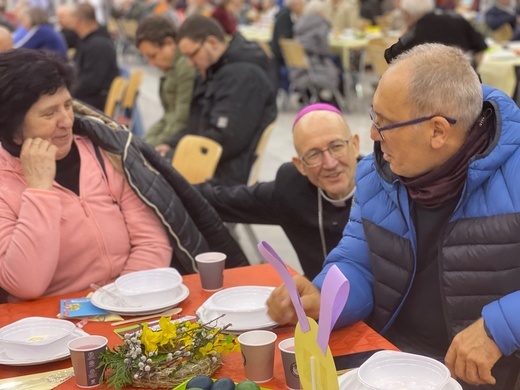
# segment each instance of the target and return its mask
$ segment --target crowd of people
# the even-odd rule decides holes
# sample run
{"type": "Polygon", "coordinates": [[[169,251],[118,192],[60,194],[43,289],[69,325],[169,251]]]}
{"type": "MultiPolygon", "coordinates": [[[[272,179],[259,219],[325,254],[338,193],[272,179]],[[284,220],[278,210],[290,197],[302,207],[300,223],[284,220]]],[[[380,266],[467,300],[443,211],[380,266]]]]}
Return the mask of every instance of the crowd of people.
{"type": "MultiPolygon", "coordinates": [[[[197,272],[194,256],[207,250],[227,253],[226,268],[250,264],[225,223],[252,223],[280,225],[294,248],[304,273],[294,277],[306,314],[318,320],[321,287],[327,271],[334,265],[350,280],[350,294],[336,325],[342,327],[363,320],[402,350],[442,360],[465,390],[513,390],[520,376],[520,189],[516,176],[520,162],[520,108],[503,92],[480,84],[476,68],[487,45],[481,32],[452,10],[458,6],[481,13],[490,30],[496,28],[502,11],[513,15],[514,2],[499,0],[480,4],[426,0],[393,1],[404,22],[399,40],[384,53],[389,67],[377,84],[370,109],[371,128],[354,130],[336,102],[320,92],[321,101],[305,105],[294,118],[291,130],[295,156],[280,166],[273,181],[247,184],[258,143],[264,130],[278,118],[277,91],[284,86],[284,61],[278,38],[294,38],[301,43],[318,73],[321,92],[340,86],[342,65],[328,50],[328,34],[354,27],[361,16],[372,21],[390,5],[385,1],[320,0],[288,0],[283,4],[229,0],[216,4],[203,0],[189,0],[184,4],[167,1],[116,1],[111,12],[103,0],[54,7],[53,20],[48,12],[54,4],[21,0],[11,15],[0,5],[0,303],[85,290],[92,284],[104,285],[129,272],[171,265],[183,274],[197,272]],[[158,94],[165,114],[140,139],[103,112],[110,86],[120,72],[114,40],[105,26],[111,15],[137,20],[134,46],[161,74],[158,94]],[[192,186],[170,164],[181,137],[191,134],[213,139],[222,146],[222,154],[213,178],[192,186]],[[269,51],[241,35],[237,27],[242,20],[272,25],[273,37],[269,51]],[[368,156],[360,156],[359,131],[369,131],[374,147],[368,156]]],[[[282,284],[266,300],[270,317],[280,325],[298,321],[287,290],[282,284]]],[[[288,74],[304,95],[311,80],[303,74],[288,74]]],[[[516,18],[503,21],[516,28],[516,18]]]]}

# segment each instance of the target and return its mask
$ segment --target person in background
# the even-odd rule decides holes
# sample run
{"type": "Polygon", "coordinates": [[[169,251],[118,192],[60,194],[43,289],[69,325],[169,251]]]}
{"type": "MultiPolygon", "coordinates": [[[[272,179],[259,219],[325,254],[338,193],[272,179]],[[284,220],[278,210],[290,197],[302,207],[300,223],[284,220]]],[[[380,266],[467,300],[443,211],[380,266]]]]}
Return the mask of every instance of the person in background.
{"type": "Polygon", "coordinates": [[[275,19],[272,38],[270,44],[274,59],[275,64],[278,74],[278,87],[288,91],[289,84],[287,69],[285,65],[285,61],[282,55],[279,43],[280,38],[293,39],[293,27],[296,22],[303,12],[305,1],[303,0],[285,0],[285,6],[280,8],[279,12],[276,14],[275,19]]]}
{"type": "Polygon", "coordinates": [[[0,52],[2,52],[9,51],[13,49],[13,42],[11,32],[6,28],[2,26],[0,26],[0,52]]]}
{"type": "Polygon", "coordinates": [[[407,29],[406,33],[400,37],[398,42],[393,45],[385,51],[385,58],[388,62],[401,53],[417,45],[425,43],[440,43],[445,45],[458,47],[472,56],[474,66],[476,68],[482,59],[483,53],[487,46],[483,36],[467,21],[460,15],[454,12],[449,11],[435,10],[435,0],[400,0],[399,6],[403,14],[407,29]]]}
{"type": "Polygon", "coordinates": [[[244,4],[243,0],[221,0],[219,4],[215,7],[211,15],[212,18],[219,22],[222,27],[224,31],[227,35],[233,35],[237,32],[237,28],[238,22],[237,18],[240,13],[242,8],[244,4]]]}
{"type": "Polygon", "coordinates": [[[341,33],[343,30],[356,28],[357,22],[359,18],[359,2],[355,0],[325,0],[324,15],[330,22],[332,26],[332,31],[336,33],[341,33]]]}
{"type": "Polygon", "coordinates": [[[2,26],[6,28],[11,32],[15,31],[15,27],[13,23],[8,17],[6,14],[6,7],[5,0],[0,0],[0,26],[2,26]]]}
{"type": "Polygon", "coordinates": [[[291,85],[298,91],[308,94],[310,88],[317,88],[320,100],[321,101],[333,102],[334,105],[338,106],[340,102],[336,102],[331,90],[338,90],[340,82],[340,71],[333,62],[331,53],[328,46],[328,39],[331,29],[330,23],[324,16],[324,3],[320,0],[312,0],[307,3],[303,14],[294,25],[293,29],[294,39],[302,44],[312,68],[312,75],[307,70],[297,69],[289,69],[289,77],[291,81],[291,85]]]}
{"type": "Polygon", "coordinates": [[[115,46],[105,27],[99,25],[96,19],[94,9],[89,3],[83,3],[75,6],[72,11],[71,20],[73,28],[80,38],[80,42],[75,55],[74,60],[78,73],[78,77],[71,89],[73,97],[82,101],[103,112],[109,88],[114,78],[119,75],[115,46]]]}
{"type": "Polygon", "coordinates": [[[492,6],[486,11],[484,20],[487,26],[492,30],[496,30],[505,24],[509,24],[514,31],[517,23],[517,5],[516,1],[506,0],[494,0],[492,6]]]}
{"type": "Polygon", "coordinates": [[[159,93],[164,112],[163,117],[145,133],[144,140],[154,146],[158,152],[164,155],[170,148],[166,144],[177,132],[186,127],[188,121],[196,71],[190,65],[187,58],[180,53],[176,44],[177,32],[175,27],[171,21],[163,16],[151,15],[140,22],[136,34],[136,44],[140,51],[148,60],[150,64],[160,69],[165,74],[161,77],[159,93]]]}
{"type": "MultiPolygon", "coordinates": [[[[371,137],[375,142],[374,153],[359,162],[356,177],[356,194],[348,222],[339,245],[328,255],[321,273],[311,282],[301,277],[295,279],[306,312],[314,318],[318,317],[320,292],[325,274],[335,264],[350,281],[350,296],[338,320],[339,327],[363,320],[403,351],[425,355],[444,361],[454,378],[458,378],[464,389],[513,389],[520,371],[520,360],[517,355],[520,350],[520,220],[520,183],[516,177],[520,160],[520,108],[501,91],[482,85],[467,56],[460,49],[438,44],[423,44],[413,48],[394,59],[382,77],[373,98],[371,137]]],[[[270,317],[279,323],[295,322],[296,317],[285,288],[279,286],[267,301],[270,317]]]]}
{"type": "Polygon", "coordinates": [[[73,10],[71,6],[66,5],[62,5],[57,8],[56,13],[56,21],[59,27],[60,31],[66,42],[68,49],[77,49],[80,38],[73,29],[71,16],[73,10]]]}
{"type": "Polygon", "coordinates": [[[340,111],[332,105],[318,103],[303,108],[297,115],[293,125],[293,141],[297,156],[292,158],[292,163],[285,163],[278,170],[274,181],[257,183],[251,186],[243,185],[230,187],[216,186],[206,183],[196,185],[200,192],[217,211],[224,221],[236,223],[273,224],[281,226],[295,250],[306,277],[312,279],[321,271],[325,257],[338,243],[349,217],[350,209],[355,190],[354,178],[359,150],[359,137],[352,134],[340,111]]]}
{"type": "Polygon", "coordinates": [[[209,0],[187,0],[187,5],[185,13],[186,18],[190,16],[198,14],[203,16],[210,17],[214,9],[214,7],[209,0]]]}
{"type": "Polygon", "coordinates": [[[44,51],[18,49],[0,55],[0,104],[2,108],[0,112],[0,276],[0,301],[33,299],[43,296],[74,292],[88,289],[91,283],[105,285],[124,273],[170,265],[172,250],[165,230],[151,208],[135,195],[127,180],[110,162],[106,153],[93,144],[89,137],[72,134],[75,120],[70,89],[74,70],[60,57],[44,51]]]}
{"type": "Polygon", "coordinates": [[[249,42],[239,33],[235,34],[230,41],[226,40],[223,30],[215,20],[199,15],[193,15],[185,20],[179,29],[178,38],[178,47],[203,77],[196,85],[190,111],[188,127],[175,135],[168,145],[174,149],[180,139],[187,134],[203,135],[216,141],[224,148],[213,179],[217,183],[224,185],[246,184],[254,159],[254,151],[263,131],[277,117],[276,94],[267,74],[268,59],[264,51],[254,42],[249,42]]]}
{"type": "Polygon", "coordinates": [[[55,30],[48,20],[47,11],[41,8],[35,7],[28,8],[25,8],[21,15],[21,23],[28,31],[23,38],[15,42],[14,48],[41,49],[55,52],[61,55],[66,56],[67,49],[65,41],[62,35],[55,30]]]}

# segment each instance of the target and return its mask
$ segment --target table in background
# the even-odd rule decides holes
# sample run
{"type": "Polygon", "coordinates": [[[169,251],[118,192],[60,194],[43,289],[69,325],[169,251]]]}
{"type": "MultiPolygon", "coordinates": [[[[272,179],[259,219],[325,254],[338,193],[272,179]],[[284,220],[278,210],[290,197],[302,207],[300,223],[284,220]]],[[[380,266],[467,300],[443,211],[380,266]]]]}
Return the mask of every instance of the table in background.
{"type": "MultiPolygon", "coordinates": [[[[329,343],[334,356],[379,349],[398,349],[366,325],[360,322],[351,326],[333,332],[329,343]]],[[[37,300],[0,305],[0,328],[20,319],[31,316],[55,317],[59,311],[59,299],[85,296],[86,292],[69,294],[44,298],[37,300]]],[[[269,264],[251,266],[226,270],[224,276],[224,288],[248,285],[263,286],[277,286],[282,283],[281,279],[269,264]]],[[[182,315],[193,315],[199,306],[213,294],[202,291],[198,275],[188,275],[183,277],[183,282],[190,290],[190,294],[187,299],[178,305],[183,308],[182,315]]],[[[70,367],[70,358],[62,361],[27,367],[0,366],[0,379],[43,372],[70,367]]],[[[232,353],[223,356],[223,366],[213,376],[218,377],[227,376],[238,382],[245,379],[242,363],[241,353],[232,353]]],[[[122,340],[114,333],[114,328],[109,323],[89,322],[82,328],[89,334],[103,335],[108,338],[110,347],[121,344],[122,340]]],[[[278,389],[285,388],[284,376],[280,353],[276,350],[275,357],[275,366],[274,379],[262,385],[269,388],[278,389]]],[[[276,344],[294,334],[294,326],[287,326],[273,329],[278,336],[276,344]]],[[[74,377],[57,387],[57,389],[77,389],[74,377]]]]}

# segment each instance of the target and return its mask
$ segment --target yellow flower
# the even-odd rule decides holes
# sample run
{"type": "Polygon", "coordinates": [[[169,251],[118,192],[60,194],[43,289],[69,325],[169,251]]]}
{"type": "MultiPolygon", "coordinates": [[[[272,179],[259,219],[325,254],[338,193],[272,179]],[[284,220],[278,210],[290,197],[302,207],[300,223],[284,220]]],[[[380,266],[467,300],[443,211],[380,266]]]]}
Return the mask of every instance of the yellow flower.
{"type": "Polygon", "coordinates": [[[213,343],[209,342],[206,345],[199,348],[199,352],[202,354],[202,358],[203,357],[211,353],[214,348],[214,347],[213,343]]]}
{"type": "Polygon", "coordinates": [[[162,331],[156,332],[159,336],[159,345],[162,346],[171,342],[176,339],[177,335],[177,326],[171,322],[171,317],[161,317],[159,321],[159,325],[162,331]]]}
{"type": "Polygon", "coordinates": [[[152,352],[155,352],[158,348],[160,337],[160,332],[155,332],[149,329],[147,322],[143,326],[141,338],[140,340],[142,345],[145,347],[146,354],[148,355],[152,352]]]}

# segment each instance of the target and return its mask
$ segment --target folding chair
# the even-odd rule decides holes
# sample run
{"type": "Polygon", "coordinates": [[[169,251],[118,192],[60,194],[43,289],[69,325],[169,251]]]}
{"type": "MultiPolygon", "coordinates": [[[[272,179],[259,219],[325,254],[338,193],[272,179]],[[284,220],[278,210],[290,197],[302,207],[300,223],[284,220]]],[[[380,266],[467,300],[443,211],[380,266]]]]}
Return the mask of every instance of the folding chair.
{"type": "MultiPolygon", "coordinates": [[[[296,69],[305,70],[309,76],[310,82],[308,86],[311,95],[308,103],[314,103],[318,101],[319,95],[319,87],[316,81],[315,73],[311,63],[301,43],[293,39],[281,38],[279,41],[281,52],[287,67],[289,68],[289,77],[291,71],[296,69]]],[[[345,107],[345,101],[337,86],[328,86],[327,89],[330,88],[333,95],[337,102],[341,107],[345,107]]],[[[294,92],[294,87],[292,84],[291,76],[290,78],[289,93],[294,92]]]]}
{"type": "Polygon", "coordinates": [[[133,128],[134,123],[133,119],[135,114],[137,110],[137,99],[139,92],[139,90],[142,80],[144,72],[140,70],[133,70],[128,79],[127,86],[122,99],[121,104],[121,115],[117,116],[117,121],[122,124],[127,126],[130,130],[130,131],[134,133],[133,128]]]}
{"type": "Polygon", "coordinates": [[[172,166],[183,175],[186,180],[192,184],[200,183],[212,178],[219,162],[222,152],[222,146],[215,141],[206,137],[195,135],[185,135],[179,142],[175,150],[172,160],[172,166]]]}
{"type": "Polygon", "coordinates": [[[123,97],[126,89],[127,84],[127,80],[121,76],[116,76],[112,82],[110,88],[108,92],[107,98],[104,109],[104,113],[108,116],[112,118],[116,118],[119,114],[119,110],[121,106],[123,97]]]}

